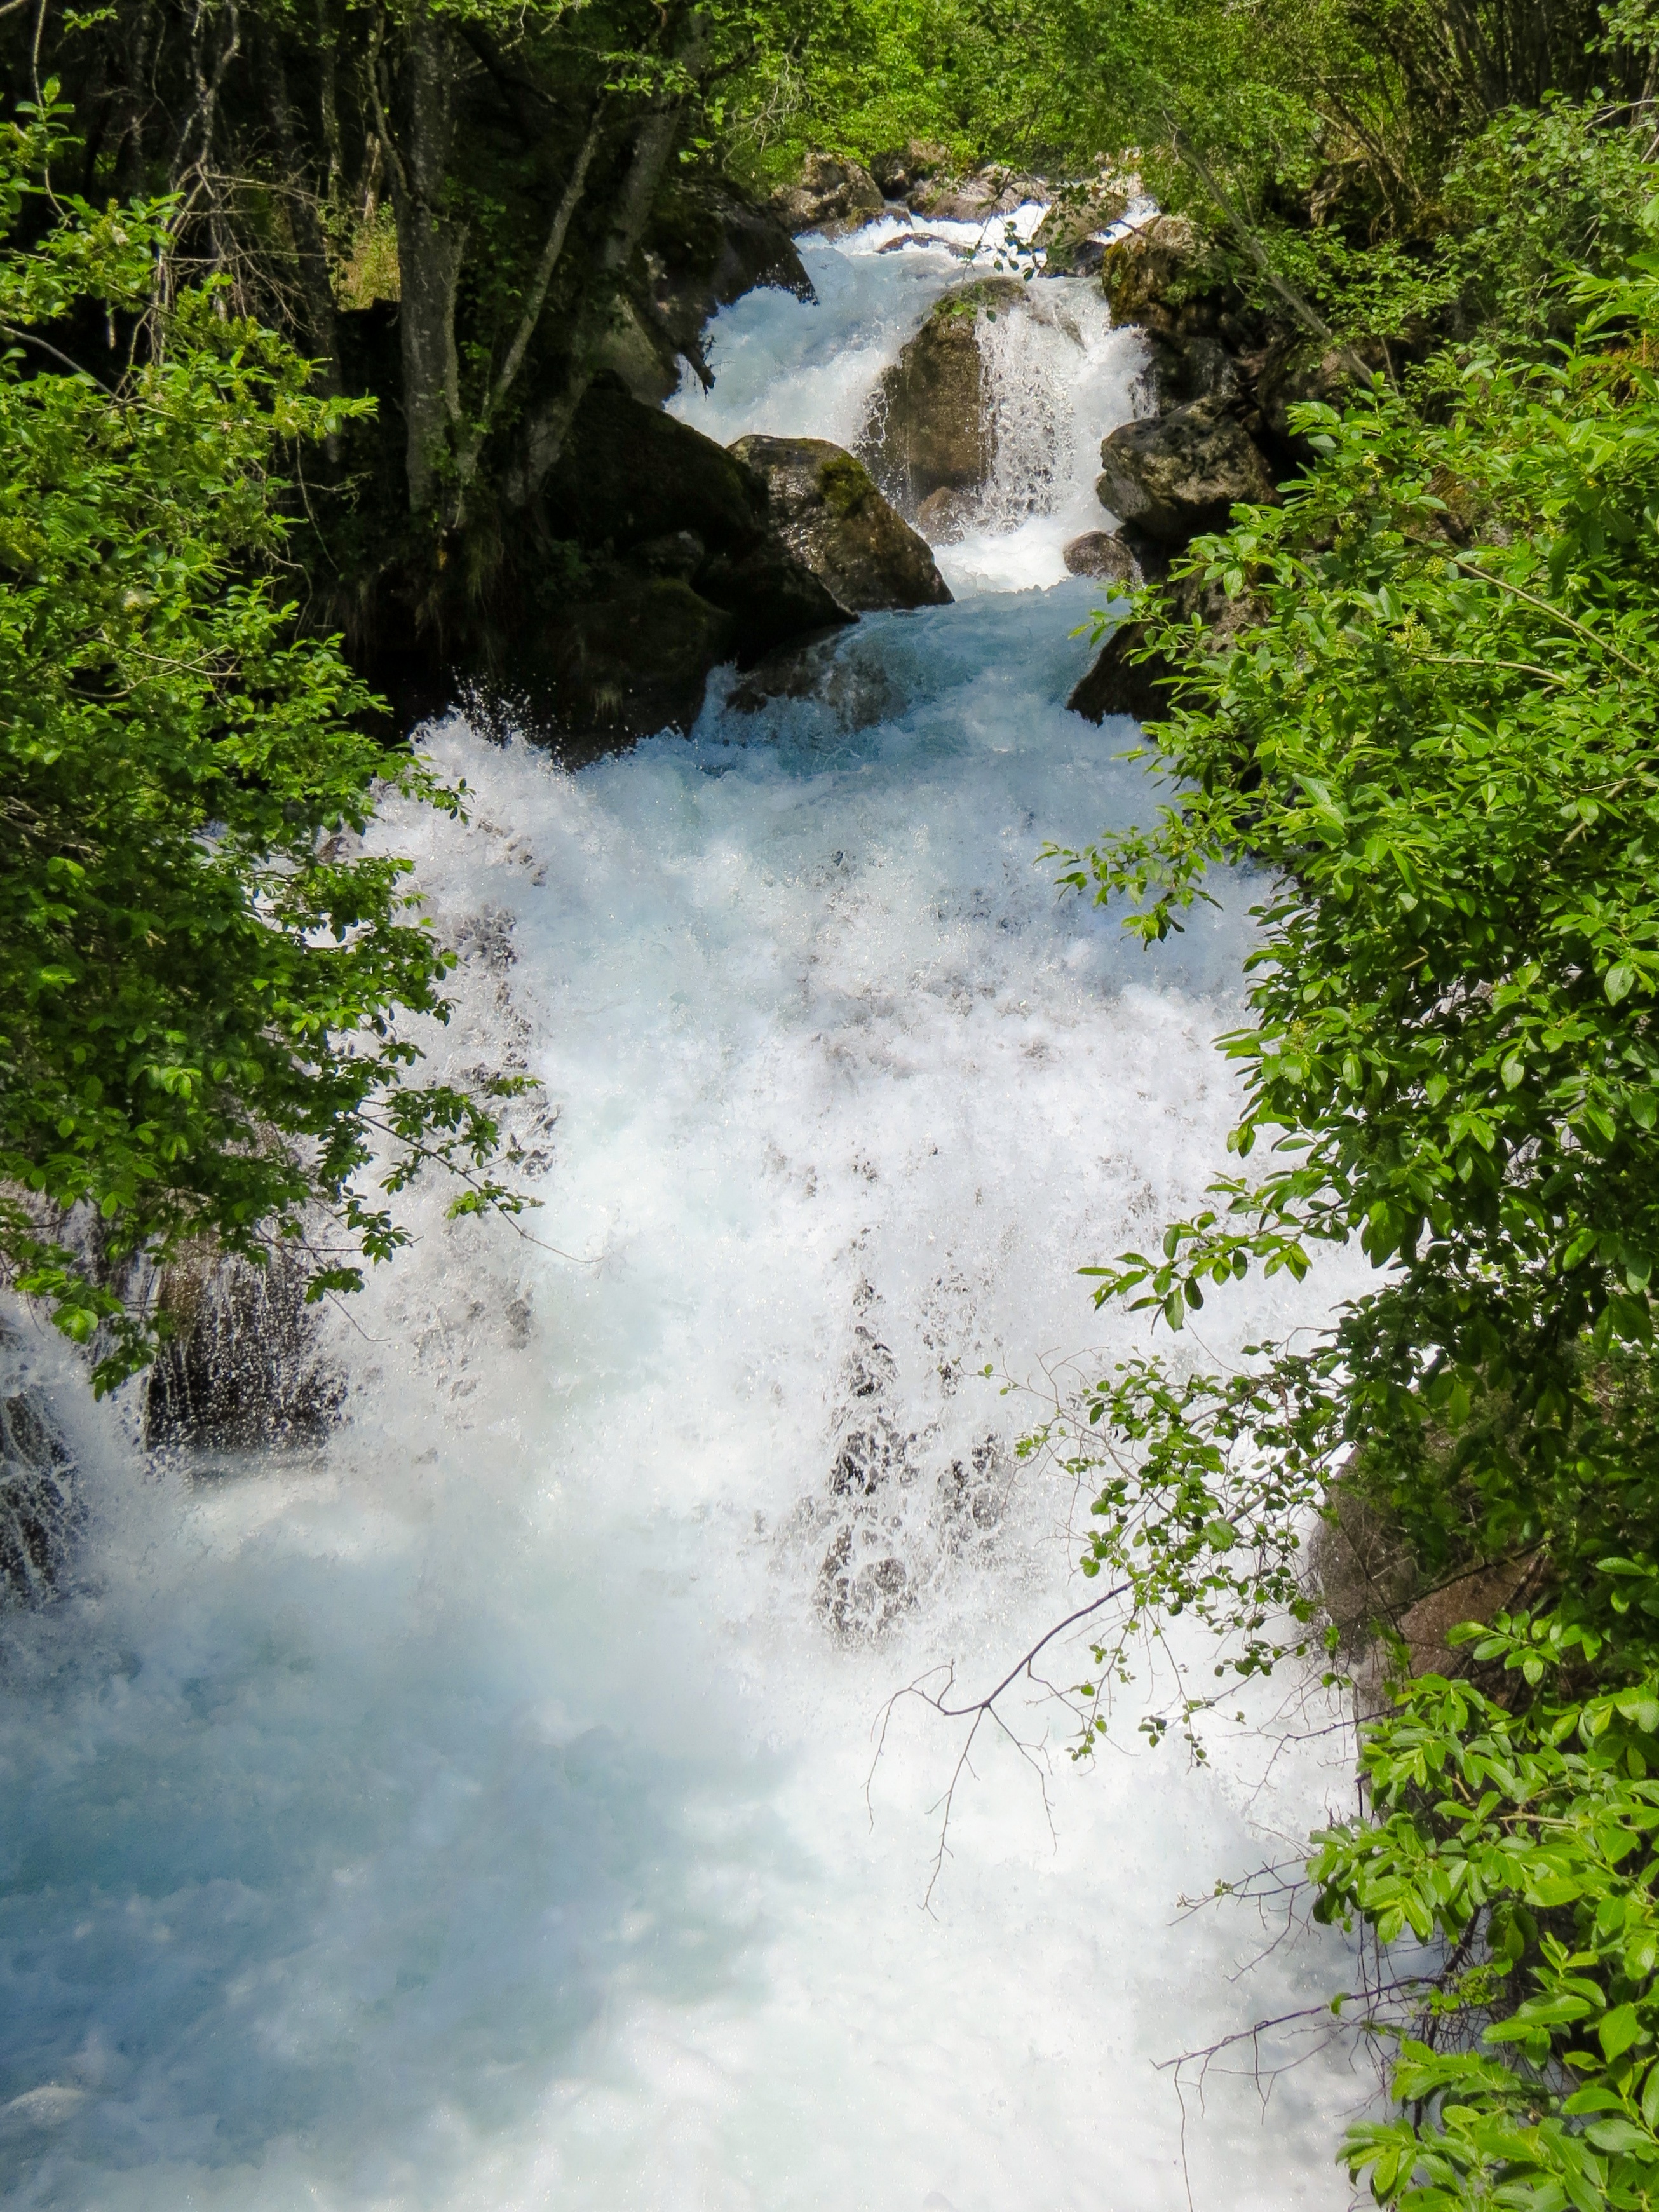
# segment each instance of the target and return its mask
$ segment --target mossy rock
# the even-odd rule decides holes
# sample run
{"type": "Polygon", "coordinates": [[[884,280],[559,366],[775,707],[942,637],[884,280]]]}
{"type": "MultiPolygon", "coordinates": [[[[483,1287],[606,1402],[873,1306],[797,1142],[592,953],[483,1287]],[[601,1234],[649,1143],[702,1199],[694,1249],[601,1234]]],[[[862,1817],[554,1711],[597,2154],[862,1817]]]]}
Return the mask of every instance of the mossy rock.
{"type": "Polygon", "coordinates": [[[750,436],[737,441],[730,451],[766,486],[768,538],[773,544],[818,579],[842,608],[854,612],[945,604],[951,599],[926,543],[890,504],[860,460],[827,441],[750,436]]]}

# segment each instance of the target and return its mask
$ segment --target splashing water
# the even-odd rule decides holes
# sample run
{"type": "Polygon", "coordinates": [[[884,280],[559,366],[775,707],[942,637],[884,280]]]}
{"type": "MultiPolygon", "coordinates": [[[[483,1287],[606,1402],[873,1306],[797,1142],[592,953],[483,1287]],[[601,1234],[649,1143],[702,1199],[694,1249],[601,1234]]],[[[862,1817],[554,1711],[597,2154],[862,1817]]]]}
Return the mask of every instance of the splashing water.
{"type": "MultiPolygon", "coordinates": [[[[1261,1943],[1254,1923],[1176,1917],[1176,1899],[1295,1848],[1343,1771],[1286,1757],[1261,1789],[1248,1740],[1196,1774],[1171,1750],[1112,1752],[1092,1775],[1056,1760],[1048,1792],[1007,1742],[988,1742],[955,1801],[942,1875],[923,1911],[959,1729],[901,1702],[871,1775],[884,1701],[945,1662],[977,1690],[1072,1603],[1070,1498],[1012,1456],[1024,1413],[978,1372],[1128,1340],[1090,1310],[1072,1269],[1149,1233],[1220,1164],[1234,1095],[1207,1041],[1234,1016],[1243,897],[1147,957],[1093,909],[1057,902],[1036,851],[1144,811],[1149,793],[1115,732],[1065,714],[1093,586],[1049,584],[1094,439],[1129,410],[1134,342],[1089,321],[1080,286],[1057,295],[994,368],[1002,457],[980,536],[946,556],[970,604],[864,621],[829,652],[817,693],[744,714],[714,698],[693,741],[665,737],[573,775],[451,721],[430,734],[435,757],[476,787],[470,824],[393,811],[377,835],[407,851],[460,960],[456,1021],[431,1039],[434,1068],[523,1067],[542,1087],[513,1109],[538,1242],[420,1203],[420,1243],[326,1331],[349,1390],[343,1425],[315,1451],[137,1460],[117,1409],[91,1407],[37,1337],[6,1354],[59,1389],[88,1506],[76,1588],[3,1627],[0,2162],[15,2203],[93,2208],[568,2208],[576,2212],[1176,2211],[1188,2202],[1179,2106],[1155,2062],[1334,1987],[1341,1958],[1283,1949],[1236,1983],[1261,1943]]],[[[703,424],[852,434],[877,374],[956,271],[919,247],[878,258],[884,227],[808,252],[822,306],[762,294],[720,318],[703,424]]],[[[1331,2138],[1364,2085],[1309,2065],[1261,2106],[1250,2085],[1217,2080],[1184,2137],[1194,2202],[1279,2212],[1337,2205],[1331,2138]]],[[[1293,1309],[1272,1286],[1239,1296],[1237,1334],[1282,1325],[1293,1309]]],[[[1031,1692],[1010,1717],[1040,1744],[1053,1711],[1031,1692]]]]}

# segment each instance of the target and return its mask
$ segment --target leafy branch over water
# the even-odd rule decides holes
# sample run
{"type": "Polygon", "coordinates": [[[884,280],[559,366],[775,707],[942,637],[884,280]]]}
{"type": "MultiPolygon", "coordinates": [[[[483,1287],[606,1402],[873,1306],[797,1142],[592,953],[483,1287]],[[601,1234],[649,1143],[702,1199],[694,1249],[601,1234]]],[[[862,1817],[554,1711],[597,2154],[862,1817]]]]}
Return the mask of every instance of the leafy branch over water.
{"type": "Polygon", "coordinates": [[[376,705],[331,640],[301,636],[284,600],[284,458],[368,404],[311,396],[308,365],[270,332],[229,312],[220,283],[166,294],[173,207],[166,199],[99,210],[37,183],[60,135],[49,110],[0,133],[0,228],[38,237],[0,252],[0,320],[15,339],[0,362],[0,810],[8,854],[0,878],[0,1265],[75,1340],[100,1339],[95,1382],[106,1389],[146,1359],[165,1321],[144,1307],[134,1261],[164,1263],[196,1238],[258,1261],[278,1243],[312,1253],[304,1217],[319,1205],[337,1223],[337,1248],[309,1265],[309,1294],[349,1288],[407,1237],[385,1201],[432,1164],[461,1177],[452,1212],[522,1205],[489,1171],[499,1135],[491,1103],[510,1080],[473,1092],[414,1079],[421,1055],[402,1021],[447,1015],[442,985],[453,959],[419,915],[405,861],[356,851],[378,794],[389,787],[456,813],[465,796],[369,732],[376,705]],[[58,365],[40,331],[92,310],[142,335],[113,386],[58,365]]]}
{"type": "MultiPolygon", "coordinates": [[[[1659,2183],[1659,1440],[1650,1289],[1659,1244],[1659,383],[1649,364],[1659,325],[1659,262],[1642,256],[1620,277],[1578,285],[1572,343],[1542,359],[1470,356],[1452,405],[1428,415],[1382,386],[1344,413],[1309,406],[1295,419],[1316,459],[1279,509],[1237,510],[1231,530],[1195,545],[1189,567],[1245,617],[1224,646],[1149,595],[1139,608],[1170,702],[1144,754],[1171,791],[1155,823],[1059,855],[1066,884],[1127,907],[1127,925],[1150,944],[1178,929],[1218,865],[1252,870],[1263,883],[1245,1026],[1220,1042],[1245,1083],[1233,1174],[1155,1249],[1092,1269],[1098,1291],[1173,1328],[1253,1269],[1303,1275],[1320,1244],[1356,1242],[1379,1276],[1310,1348],[1259,1344],[1227,1375],[1128,1359],[1035,1437],[1095,1492],[1083,1571],[1128,1589],[1097,1668],[1121,1667],[1127,1638],[1186,1612],[1215,1632],[1218,1676],[1267,1673],[1315,1633],[1303,1544],[1314,1516],[1362,1515],[1392,1535],[1428,1587],[1504,1569],[1508,1607],[1433,1650],[1394,1634],[1395,1674],[1360,1735],[1365,1814],[1316,1837],[1307,1869],[1316,1917],[1431,1955],[1348,2007],[1359,2026],[1393,2041],[1395,2117],[1351,2129],[1342,2155],[1381,2201],[1425,2208],[1648,2206],[1659,2183]]],[[[1189,1734],[1214,1700],[1188,1689],[1181,1710],[1189,1734]]],[[[1083,1684],[1085,1748],[1105,1724],[1083,1684]]]]}

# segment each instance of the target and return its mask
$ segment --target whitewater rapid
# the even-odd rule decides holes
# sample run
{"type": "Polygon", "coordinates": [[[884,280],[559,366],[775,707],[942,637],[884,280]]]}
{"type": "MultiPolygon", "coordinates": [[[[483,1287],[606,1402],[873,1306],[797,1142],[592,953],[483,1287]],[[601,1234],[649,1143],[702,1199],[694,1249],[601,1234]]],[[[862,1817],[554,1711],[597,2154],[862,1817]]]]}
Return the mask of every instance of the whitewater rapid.
{"type": "MultiPolygon", "coordinates": [[[[699,728],[568,775],[524,744],[488,744],[458,719],[427,732],[433,758],[473,788],[467,823],[393,808],[376,836],[413,857],[436,924],[460,951],[454,1024],[428,1039],[434,1071],[515,1067],[539,1086],[513,1109],[529,1235],[416,1201],[416,1245],[322,1328],[348,1389],[341,1425],[314,1450],[143,1458],[126,1404],[94,1407],[38,1329],[6,1355],[53,1392],[86,1471],[89,1524],[71,1589],[53,1607],[0,1622],[0,2164],[8,2202],[124,2212],[475,2208],[481,2212],[1335,2212],[1334,2133],[1370,2085],[1317,2056],[1261,2097],[1243,2058],[1182,2111],[1161,2060],[1327,1994],[1344,1969],[1330,1942],[1279,1947],[1239,1911],[1182,1915],[1178,1901],[1294,1850],[1346,1791],[1340,1741],[1282,1753],[1246,1729],[1201,1772],[1123,1729],[1093,1771],[1066,1762],[1062,1717],[1029,1692],[1009,1711],[1051,1771],[988,1740],[957,1794],[939,1880],[929,1886],[960,1729],[906,1700],[873,1759],[886,1701],[943,1666],[977,1690],[1077,1599],[1070,1492],[1011,1450],[1032,1409],[1000,1381],[1141,1340],[1121,1317],[1095,1316],[1073,1269],[1150,1235],[1221,1166],[1235,1096],[1209,1040],[1235,1016],[1245,892],[1149,957],[1096,909],[1057,898],[1037,850],[1139,816],[1153,802],[1122,725],[1097,729],[1063,710],[1098,586],[1062,579],[1064,538],[1090,524],[1091,446],[1136,406],[1140,356],[1085,284],[1042,280],[1041,313],[994,368],[1009,434],[980,530],[941,554],[957,605],[866,619],[834,647],[815,695],[740,709],[720,678],[699,728]]],[[[894,224],[805,250],[822,304],[752,295],[716,324],[714,393],[674,403],[702,427],[854,436],[877,374],[960,267],[927,248],[879,255],[894,224]]],[[[1319,1310],[1270,1287],[1241,1294],[1212,1349],[1319,1310]]]]}

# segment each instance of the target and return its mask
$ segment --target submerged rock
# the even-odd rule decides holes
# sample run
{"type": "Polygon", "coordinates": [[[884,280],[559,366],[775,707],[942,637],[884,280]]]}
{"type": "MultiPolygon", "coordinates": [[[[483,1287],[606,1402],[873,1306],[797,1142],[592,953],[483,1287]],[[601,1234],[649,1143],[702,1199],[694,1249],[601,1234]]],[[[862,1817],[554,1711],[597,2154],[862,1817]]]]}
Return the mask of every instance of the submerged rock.
{"type": "Polygon", "coordinates": [[[774,191],[768,205],[781,225],[793,235],[817,231],[832,238],[880,216],[885,204],[883,191],[869,171],[855,161],[813,152],[806,156],[797,180],[774,191]]]}
{"type": "Polygon", "coordinates": [[[1102,442],[1103,472],[1096,485],[1101,504],[1122,521],[1168,544],[1183,544],[1194,535],[1224,526],[1236,502],[1276,502],[1278,495],[1266,460],[1243,426],[1218,403],[1206,400],[1175,409],[1158,417],[1121,425],[1102,442]]]}
{"type": "Polygon", "coordinates": [[[40,1604],[55,1593],[85,1515],[77,1492],[74,1459],[37,1392],[26,1388],[0,1400],[0,1603],[40,1604]]]}
{"type": "Polygon", "coordinates": [[[810,570],[846,611],[859,611],[948,604],[952,599],[926,543],[887,502],[860,460],[827,441],[749,435],[736,441],[729,452],[745,469],[754,471],[766,485],[767,534],[782,551],[810,570]]]}
{"type": "Polygon", "coordinates": [[[884,495],[903,514],[919,519],[921,507],[937,491],[977,493],[988,482],[995,460],[995,441],[988,415],[981,337],[981,319],[1025,309],[1025,287],[1017,277],[993,276],[974,280],[945,295],[878,383],[858,447],[884,495]]]}

